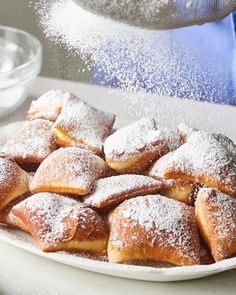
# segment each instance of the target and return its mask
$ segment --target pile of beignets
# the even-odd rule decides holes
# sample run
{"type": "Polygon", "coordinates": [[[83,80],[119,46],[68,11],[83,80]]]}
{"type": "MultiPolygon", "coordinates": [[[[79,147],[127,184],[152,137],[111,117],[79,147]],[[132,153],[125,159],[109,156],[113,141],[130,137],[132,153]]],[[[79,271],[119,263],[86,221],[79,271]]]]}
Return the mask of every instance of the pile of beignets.
{"type": "Polygon", "coordinates": [[[183,266],[213,263],[236,255],[236,145],[224,135],[200,131],[182,124],[173,130],[159,126],[158,118],[146,117],[117,130],[113,128],[115,116],[97,109],[71,93],[58,90],[50,90],[31,104],[25,125],[2,148],[0,156],[0,219],[1,223],[20,229],[32,235],[43,251],[73,251],[108,257],[108,261],[118,263],[135,263],[145,265],[152,263],[164,263],[174,266],[183,266]]]}

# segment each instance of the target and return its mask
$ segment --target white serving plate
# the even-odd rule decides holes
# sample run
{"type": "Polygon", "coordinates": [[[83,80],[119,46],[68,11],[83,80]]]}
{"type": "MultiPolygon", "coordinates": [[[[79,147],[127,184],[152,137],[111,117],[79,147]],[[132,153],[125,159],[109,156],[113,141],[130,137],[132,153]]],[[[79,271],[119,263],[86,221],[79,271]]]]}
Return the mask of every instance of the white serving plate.
{"type": "Polygon", "coordinates": [[[72,254],[63,252],[49,253],[45,253],[39,250],[35,242],[31,236],[23,232],[3,226],[0,226],[0,240],[8,243],[26,251],[48,259],[81,269],[117,277],[134,279],[138,280],[162,282],[167,281],[179,281],[195,279],[209,276],[236,268],[236,257],[209,265],[189,266],[184,267],[162,268],[158,268],[118,264],[95,260],[72,254]]]}
{"type": "MultiPolygon", "coordinates": [[[[226,134],[236,141],[236,107],[217,105],[187,100],[179,100],[168,97],[161,97],[157,95],[148,95],[144,98],[145,104],[151,106],[148,110],[143,108],[143,104],[136,103],[137,114],[130,113],[129,109],[131,101],[129,95],[122,91],[112,91],[104,87],[99,87],[75,82],[58,80],[39,77],[30,97],[37,98],[44,92],[51,88],[59,88],[66,91],[71,91],[83,98],[89,103],[101,109],[115,113],[119,117],[128,117],[134,119],[138,118],[138,113],[145,115],[150,115],[155,116],[165,126],[172,127],[181,122],[184,122],[197,128],[226,134]],[[155,107],[152,105],[155,101],[155,107]]],[[[175,281],[196,279],[209,276],[232,269],[236,269],[236,257],[210,265],[167,268],[157,268],[138,266],[130,266],[98,261],[72,254],[59,252],[57,253],[44,253],[40,251],[34,241],[28,234],[2,226],[0,226],[0,240],[22,249],[26,251],[53,261],[55,261],[78,268],[95,272],[119,277],[150,281],[175,281]]],[[[26,111],[29,107],[31,98],[29,98],[19,111],[14,114],[6,120],[0,122],[0,147],[24,122],[14,124],[14,122],[24,120],[26,111]]],[[[120,127],[130,121],[118,119],[115,127],[120,127]]]]}
{"type": "MultiPolygon", "coordinates": [[[[147,281],[154,281],[158,282],[171,281],[179,281],[195,279],[209,276],[232,269],[236,269],[236,257],[209,265],[202,265],[181,267],[163,268],[150,267],[119,264],[110,263],[105,261],[101,261],[88,258],[74,254],[62,252],[52,253],[45,253],[40,250],[31,236],[21,231],[7,227],[7,226],[0,225],[0,240],[10,244],[26,251],[45,258],[81,269],[108,275],[125,278],[147,281]]],[[[21,127],[24,122],[20,122],[12,123],[0,128],[1,137],[0,142],[0,146],[19,128],[21,127]]],[[[118,128],[127,124],[131,121],[130,120],[118,118],[114,127],[118,128]]]]}

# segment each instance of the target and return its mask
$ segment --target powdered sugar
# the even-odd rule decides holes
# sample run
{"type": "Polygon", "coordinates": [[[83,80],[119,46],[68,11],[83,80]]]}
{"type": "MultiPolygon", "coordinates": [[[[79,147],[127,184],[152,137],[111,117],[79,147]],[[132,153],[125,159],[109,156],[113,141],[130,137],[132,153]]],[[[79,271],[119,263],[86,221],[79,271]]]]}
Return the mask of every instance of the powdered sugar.
{"type": "Polygon", "coordinates": [[[192,7],[193,3],[192,1],[188,1],[186,4],[186,8],[190,9],[192,7]]]}
{"type": "Polygon", "coordinates": [[[145,195],[156,192],[160,190],[161,184],[160,182],[153,179],[149,177],[140,175],[121,175],[117,176],[114,176],[98,180],[95,184],[91,194],[84,198],[85,204],[100,208],[100,207],[104,207],[108,206],[112,204],[116,204],[126,199],[140,195],[140,194],[145,195]]]}
{"type": "Polygon", "coordinates": [[[198,198],[202,198],[207,201],[207,206],[205,203],[205,206],[209,207],[211,219],[215,226],[215,234],[218,240],[223,240],[233,238],[232,234],[235,230],[236,233],[236,199],[229,196],[219,191],[209,188],[201,188],[198,194],[198,198]]]}
{"type": "MultiPolygon", "coordinates": [[[[194,31],[193,35],[197,34],[197,38],[186,38],[187,34],[182,35],[174,32],[151,31],[139,29],[111,21],[105,18],[93,14],[76,5],[72,1],[62,0],[51,1],[43,0],[37,0],[34,4],[39,17],[39,21],[47,37],[59,46],[65,46],[73,56],[81,56],[86,66],[78,69],[81,75],[88,70],[93,72],[93,81],[100,84],[118,87],[131,92],[130,97],[125,96],[127,111],[133,114],[139,114],[137,107],[146,115],[153,114],[156,107],[155,100],[150,99],[150,104],[146,103],[146,93],[156,93],[162,97],[169,96],[189,98],[196,100],[206,99],[210,101],[214,101],[227,96],[229,86],[226,81],[231,79],[225,59],[216,52],[211,56],[206,54],[205,49],[196,50],[202,37],[201,29],[194,31]],[[218,63],[214,63],[217,57],[218,63]],[[140,93],[137,97],[136,91],[140,93]]],[[[159,9],[164,9],[164,15],[169,13],[165,11],[167,0],[161,1],[122,1],[93,1],[95,6],[101,5],[102,13],[106,15],[112,10],[113,14],[134,12],[134,20],[140,20],[135,5],[143,13],[148,21],[153,18],[156,23],[159,9]]],[[[206,44],[206,49],[209,44],[205,37],[203,39],[206,44]]]]}
{"type": "Polygon", "coordinates": [[[68,92],[64,92],[58,89],[56,90],[52,89],[43,94],[43,95],[36,100],[32,102],[31,106],[28,112],[28,119],[32,120],[39,119],[46,119],[51,121],[55,121],[60,113],[63,103],[69,98],[73,96],[74,95],[68,92]]]}
{"type": "Polygon", "coordinates": [[[98,151],[98,153],[101,153],[104,139],[108,136],[112,129],[115,119],[115,115],[109,114],[99,110],[91,106],[82,100],[78,98],[74,97],[67,100],[64,106],[60,115],[54,125],[53,129],[58,129],[65,133],[65,135],[71,138],[71,142],[67,142],[69,146],[79,146],[83,144],[94,151],[98,151]]]}
{"type": "Polygon", "coordinates": [[[27,122],[20,131],[7,142],[1,151],[5,154],[18,162],[27,164],[28,163],[41,163],[52,151],[56,149],[56,145],[50,133],[53,125],[50,121],[38,119],[30,122],[27,122]]]}
{"type": "Polygon", "coordinates": [[[103,176],[107,171],[107,166],[104,160],[97,156],[84,149],[76,148],[62,148],[52,153],[40,166],[35,175],[31,184],[31,190],[36,192],[39,188],[45,190],[52,190],[52,192],[56,192],[58,189],[65,193],[72,193],[71,190],[76,194],[77,192],[80,193],[85,194],[89,192],[94,181],[103,176]]]}
{"type": "Polygon", "coordinates": [[[223,183],[226,188],[234,194],[236,193],[236,158],[235,154],[236,148],[232,141],[224,136],[211,134],[201,131],[196,131],[188,138],[187,142],[178,149],[173,156],[167,168],[167,173],[174,170],[174,171],[188,175],[192,175],[196,178],[195,181],[197,182],[199,178],[205,177],[206,186],[213,178],[213,182],[223,183]]]}
{"type": "Polygon", "coordinates": [[[177,148],[180,144],[180,139],[178,133],[174,131],[166,129],[161,130],[157,125],[157,122],[154,118],[148,117],[139,120],[131,124],[116,131],[116,132],[106,139],[104,146],[104,150],[106,157],[110,158],[117,158],[124,160],[130,157],[130,155],[138,155],[141,153],[147,153],[157,151],[158,147],[161,153],[166,150],[171,150],[177,148]]]}
{"type": "MultiPolygon", "coordinates": [[[[186,257],[195,257],[196,259],[197,254],[194,250],[194,243],[196,243],[196,225],[195,225],[193,209],[177,201],[169,199],[159,195],[152,196],[150,195],[143,197],[139,197],[126,201],[115,210],[115,215],[118,210],[119,218],[123,219],[122,223],[124,228],[137,228],[137,226],[143,228],[149,240],[151,245],[157,244],[168,248],[169,247],[177,249],[179,255],[182,255],[186,257]]],[[[141,237],[135,236],[135,230],[132,236],[123,237],[125,241],[119,240],[119,228],[117,229],[113,227],[114,231],[111,237],[113,244],[120,248],[125,247],[126,240],[129,240],[129,244],[135,243],[141,237]]],[[[139,230],[136,230],[137,235],[139,235],[139,230]]]]}
{"type": "Polygon", "coordinates": [[[91,212],[91,210],[78,201],[65,197],[54,194],[45,193],[41,193],[33,196],[23,201],[19,204],[14,207],[13,211],[17,213],[17,212],[21,211],[23,215],[26,214],[26,218],[30,223],[33,227],[33,231],[36,236],[41,240],[44,245],[49,246],[54,246],[72,239],[75,233],[76,228],[79,220],[82,224],[89,218],[91,222],[93,222],[91,212]],[[68,228],[68,224],[76,224],[75,228],[68,228]]]}
{"type": "Polygon", "coordinates": [[[155,178],[156,179],[160,179],[165,187],[170,187],[175,184],[176,184],[176,180],[174,179],[165,179],[165,173],[167,166],[169,162],[172,158],[174,154],[174,152],[169,152],[169,153],[163,156],[154,163],[148,174],[150,176],[155,178]]]}
{"type": "Polygon", "coordinates": [[[6,158],[2,157],[0,157],[0,191],[2,195],[0,196],[2,197],[6,196],[9,192],[10,191],[11,192],[18,186],[25,182],[27,183],[28,181],[28,177],[27,173],[22,170],[14,163],[10,160],[6,158]]]}
{"type": "MultiPolygon", "coordinates": [[[[236,199],[229,196],[219,191],[209,188],[203,188],[198,192],[197,203],[204,207],[203,211],[207,214],[206,219],[208,223],[210,229],[213,236],[211,240],[209,236],[208,238],[212,241],[212,246],[214,249],[214,254],[222,256],[226,255],[224,250],[235,242],[236,224],[236,199]],[[226,247],[225,243],[227,242],[227,247],[226,247]],[[202,200],[203,204],[201,205],[202,200]]],[[[197,208],[197,213],[199,210],[197,206],[197,208]]]]}
{"type": "Polygon", "coordinates": [[[191,136],[193,132],[197,131],[196,129],[192,127],[187,125],[184,123],[180,123],[178,126],[178,130],[180,133],[182,140],[185,142],[189,136],[191,136]]]}

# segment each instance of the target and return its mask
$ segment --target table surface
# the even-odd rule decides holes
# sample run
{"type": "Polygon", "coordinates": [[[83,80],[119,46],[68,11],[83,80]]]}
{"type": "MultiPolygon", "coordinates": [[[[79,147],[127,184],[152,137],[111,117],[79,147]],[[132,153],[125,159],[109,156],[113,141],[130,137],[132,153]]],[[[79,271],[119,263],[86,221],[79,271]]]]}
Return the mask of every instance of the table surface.
{"type": "MultiPolygon", "coordinates": [[[[195,295],[204,294],[210,295],[225,294],[225,295],[236,294],[236,270],[230,271],[210,277],[202,279],[190,281],[169,283],[153,283],[116,278],[85,271],[74,268],[42,258],[36,256],[2,242],[0,242],[0,259],[1,263],[0,272],[0,295],[50,295],[97,294],[95,295],[104,294],[121,294],[125,292],[128,294],[153,294],[157,295],[180,294],[182,295],[187,294],[195,295]]],[[[95,105],[100,103],[94,99],[94,91],[90,86],[73,82],[55,80],[44,78],[38,78],[31,94],[23,106],[20,107],[17,112],[10,117],[0,122],[0,126],[7,122],[15,121],[22,118],[32,98],[36,97],[41,93],[51,88],[58,88],[70,90],[78,94],[87,95],[89,100],[95,105]]],[[[108,101],[104,105],[104,109],[115,108],[113,103],[108,101]]],[[[101,88],[101,93],[105,95],[105,91],[101,88]]]]}

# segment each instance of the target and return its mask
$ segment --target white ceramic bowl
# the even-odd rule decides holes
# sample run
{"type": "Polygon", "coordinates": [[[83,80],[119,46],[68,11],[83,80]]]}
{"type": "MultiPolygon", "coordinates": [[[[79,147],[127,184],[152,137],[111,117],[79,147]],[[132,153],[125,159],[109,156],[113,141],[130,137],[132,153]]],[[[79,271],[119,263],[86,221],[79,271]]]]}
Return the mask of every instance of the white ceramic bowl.
{"type": "Polygon", "coordinates": [[[30,90],[35,77],[39,74],[42,64],[42,47],[39,41],[35,37],[24,31],[13,28],[2,26],[0,26],[0,118],[7,116],[10,113],[16,110],[26,98],[30,90]]]}

